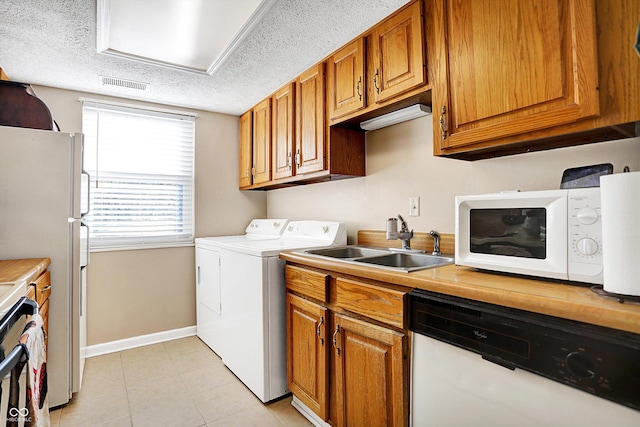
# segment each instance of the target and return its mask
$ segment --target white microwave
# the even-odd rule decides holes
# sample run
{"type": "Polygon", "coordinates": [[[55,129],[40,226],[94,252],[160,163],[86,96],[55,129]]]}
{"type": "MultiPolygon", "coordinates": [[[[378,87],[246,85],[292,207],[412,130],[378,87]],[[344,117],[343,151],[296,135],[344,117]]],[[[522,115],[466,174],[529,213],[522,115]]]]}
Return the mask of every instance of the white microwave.
{"type": "Polygon", "coordinates": [[[456,197],[455,242],[455,263],[460,265],[495,271],[597,284],[603,284],[602,228],[600,198],[600,188],[586,188],[523,192],[514,192],[456,197]]]}

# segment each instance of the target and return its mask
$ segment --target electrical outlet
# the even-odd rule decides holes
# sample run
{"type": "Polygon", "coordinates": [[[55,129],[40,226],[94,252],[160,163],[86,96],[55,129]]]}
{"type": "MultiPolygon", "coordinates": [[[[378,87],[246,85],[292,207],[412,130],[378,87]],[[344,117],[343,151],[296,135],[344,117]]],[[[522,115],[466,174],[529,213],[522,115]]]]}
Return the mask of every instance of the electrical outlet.
{"type": "Polygon", "coordinates": [[[410,197],[409,202],[409,216],[413,217],[417,217],[420,216],[420,199],[419,195],[414,197],[410,197]]]}

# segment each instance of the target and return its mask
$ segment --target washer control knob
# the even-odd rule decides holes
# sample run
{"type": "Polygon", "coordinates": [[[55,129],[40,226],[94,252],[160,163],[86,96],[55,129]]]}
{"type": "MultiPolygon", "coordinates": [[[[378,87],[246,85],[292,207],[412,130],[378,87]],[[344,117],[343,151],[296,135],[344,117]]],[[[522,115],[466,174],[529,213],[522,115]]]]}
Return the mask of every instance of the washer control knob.
{"type": "Polygon", "coordinates": [[[579,240],[576,245],[577,250],[580,254],[585,255],[593,255],[597,253],[599,249],[599,245],[594,239],[586,237],[579,240]]]}
{"type": "Polygon", "coordinates": [[[598,212],[592,208],[583,208],[578,211],[577,215],[577,219],[580,224],[589,225],[594,223],[598,220],[599,216],[598,212]]]}

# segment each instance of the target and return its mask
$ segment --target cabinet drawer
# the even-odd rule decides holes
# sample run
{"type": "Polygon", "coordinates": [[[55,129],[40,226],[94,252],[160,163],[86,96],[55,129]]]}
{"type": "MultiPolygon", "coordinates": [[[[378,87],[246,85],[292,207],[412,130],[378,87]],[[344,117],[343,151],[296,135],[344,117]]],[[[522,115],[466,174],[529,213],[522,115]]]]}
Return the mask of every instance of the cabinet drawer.
{"type": "Polygon", "coordinates": [[[50,271],[47,270],[42,274],[31,284],[35,286],[35,299],[39,306],[50,297],[51,290],[50,271]]]}
{"type": "Polygon", "coordinates": [[[287,289],[310,297],[322,302],[327,302],[329,275],[322,273],[293,266],[286,265],[286,285],[287,289]]]}
{"type": "Polygon", "coordinates": [[[35,301],[36,299],[36,295],[35,286],[34,284],[30,284],[27,289],[27,291],[25,295],[28,298],[35,301]]]}
{"type": "Polygon", "coordinates": [[[336,278],[336,301],[338,306],[350,311],[388,324],[400,328],[404,328],[404,300],[406,292],[391,289],[366,283],[340,278],[336,278]]]}

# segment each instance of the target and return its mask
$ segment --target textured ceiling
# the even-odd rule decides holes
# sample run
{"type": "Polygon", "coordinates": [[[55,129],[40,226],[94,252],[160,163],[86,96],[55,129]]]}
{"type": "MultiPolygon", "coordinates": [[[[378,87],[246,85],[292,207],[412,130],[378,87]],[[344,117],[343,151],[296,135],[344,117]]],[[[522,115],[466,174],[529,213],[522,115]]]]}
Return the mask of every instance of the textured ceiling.
{"type": "MultiPolygon", "coordinates": [[[[177,70],[97,53],[96,46],[96,2],[91,0],[0,0],[0,65],[12,80],[34,84],[238,115],[245,111],[309,67],[405,4],[409,0],[277,0],[260,22],[243,40],[213,75],[177,70]],[[117,78],[147,83],[147,90],[102,85],[101,76],[117,78]]],[[[140,19],[151,19],[154,10],[150,10],[149,15],[140,19]]]]}

